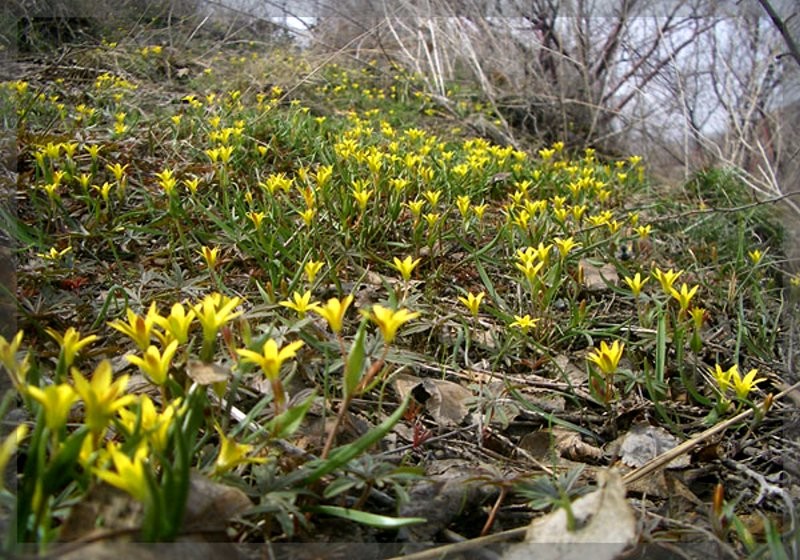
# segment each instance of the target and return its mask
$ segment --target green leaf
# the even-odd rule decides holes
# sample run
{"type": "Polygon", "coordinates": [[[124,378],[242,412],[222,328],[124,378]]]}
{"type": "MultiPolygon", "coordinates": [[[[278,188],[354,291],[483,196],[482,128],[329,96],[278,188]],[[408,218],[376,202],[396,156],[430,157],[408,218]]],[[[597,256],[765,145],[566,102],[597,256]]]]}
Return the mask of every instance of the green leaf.
{"type": "Polygon", "coordinates": [[[323,493],[323,498],[330,499],[353,488],[359,482],[349,478],[342,477],[334,480],[326,487],[323,493]]]}
{"type": "Polygon", "coordinates": [[[587,429],[581,426],[559,418],[550,413],[548,413],[527,400],[515,389],[511,388],[510,393],[519,403],[524,408],[541,415],[543,418],[547,418],[549,422],[588,436],[596,441],[600,440],[599,436],[587,429]]]}
{"type": "Polygon", "coordinates": [[[266,427],[267,431],[275,438],[284,439],[290,437],[299,428],[307,413],[313,403],[316,394],[312,392],[304,401],[299,404],[289,408],[278,416],[269,421],[266,427]]]}
{"type": "Polygon", "coordinates": [[[342,466],[368,449],[383,438],[402,417],[409,403],[410,395],[403,402],[393,414],[372,430],[352,443],[335,449],[327,459],[323,461],[304,477],[305,484],[310,484],[342,466]]]}
{"type": "Polygon", "coordinates": [[[347,358],[344,380],[344,393],[345,397],[352,396],[359,384],[363,374],[366,359],[365,350],[365,336],[367,320],[363,319],[360,325],[347,358]]]}
{"type": "Polygon", "coordinates": [[[352,521],[373,527],[384,529],[393,529],[426,522],[426,518],[397,518],[374,514],[361,511],[348,509],[336,506],[328,506],[323,505],[307,508],[307,510],[316,513],[320,513],[352,521]]]}
{"type": "Polygon", "coordinates": [[[89,434],[89,430],[86,426],[82,426],[68,437],[62,444],[57,452],[50,462],[45,471],[43,479],[43,491],[47,494],[55,493],[76,476],[76,466],[84,438],[89,434]]]}

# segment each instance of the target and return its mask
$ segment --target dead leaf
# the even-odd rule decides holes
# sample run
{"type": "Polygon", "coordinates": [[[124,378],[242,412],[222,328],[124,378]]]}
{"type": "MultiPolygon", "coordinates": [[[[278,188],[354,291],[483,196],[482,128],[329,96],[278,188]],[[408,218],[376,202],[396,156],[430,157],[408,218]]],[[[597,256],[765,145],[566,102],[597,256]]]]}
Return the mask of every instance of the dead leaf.
{"type": "Polygon", "coordinates": [[[199,473],[191,472],[190,485],[184,517],[184,531],[196,533],[224,533],[230,520],[251,507],[252,503],[245,493],[234,487],[214,482],[199,473]]]}
{"type": "Polygon", "coordinates": [[[60,529],[59,539],[64,542],[83,540],[92,535],[112,531],[136,530],[140,527],[143,514],[143,508],[142,504],[123,491],[106,484],[99,484],[92,487],[82,500],[71,509],[68,517],[60,529]]]}
{"type": "Polygon", "coordinates": [[[205,363],[199,360],[189,360],[187,367],[187,375],[195,382],[200,385],[210,385],[227,381],[231,377],[231,373],[229,369],[212,363],[205,363]]]}
{"type": "Polygon", "coordinates": [[[460,424],[469,413],[466,402],[474,396],[471,391],[454,382],[438,379],[422,378],[402,373],[395,378],[395,388],[402,400],[410,393],[417,402],[423,405],[424,409],[440,426],[449,427],[454,427],[460,424]]]}
{"type": "MultiPolygon", "coordinates": [[[[100,484],[91,488],[85,497],[73,507],[60,532],[60,541],[73,542],[109,534],[108,539],[103,539],[107,545],[112,542],[119,544],[119,540],[136,540],[145,513],[142,504],[123,491],[106,484],[100,484]]],[[[199,473],[192,472],[181,534],[184,540],[204,540],[222,542],[227,540],[225,532],[229,521],[252,506],[250,499],[238,488],[214,482],[199,473]]],[[[105,558],[105,548],[96,547],[89,556],[83,555],[79,558],[105,558]]]]}
{"type": "Polygon", "coordinates": [[[408,492],[409,498],[398,510],[399,517],[421,517],[426,519],[427,523],[401,529],[400,534],[403,539],[413,542],[431,542],[436,534],[450,525],[454,519],[464,512],[474,512],[497,495],[497,488],[487,484],[481,477],[486,475],[486,470],[474,465],[466,464],[461,459],[435,461],[426,469],[425,478],[413,483],[408,492]]]}
{"type": "Polygon", "coordinates": [[[562,376],[574,387],[578,387],[588,385],[588,374],[586,370],[578,367],[570,360],[569,356],[564,354],[560,354],[553,359],[553,362],[560,371],[562,376]]]}
{"type": "Polygon", "coordinates": [[[619,279],[615,267],[610,264],[604,264],[600,266],[596,266],[586,259],[581,259],[580,262],[583,272],[583,285],[586,290],[590,292],[598,292],[607,291],[610,285],[616,285],[619,279]]]}
{"type": "Polygon", "coordinates": [[[520,441],[520,447],[536,458],[544,462],[561,457],[574,461],[582,462],[589,461],[594,462],[601,458],[603,454],[601,449],[583,441],[577,433],[559,428],[541,430],[527,434],[520,441]],[[552,456],[555,451],[555,457],[552,456]]]}
{"type": "Polygon", "coordinates": [[[625,499],[625,489],[620,475],[615,469],[598,471],[597,477],[598,487],[596,491],[575,500],[570,507],[577,526],[572,531],[567,528],[567,512],[562,508],[532,522],[527,530],[524,542],[510,547],[503,556],[503,560],[526,560],[533,557],[539,560],[583,560],[588,557],[594,560],[612,560],[634,541],[636,534],[636,520],[632,509],[625,499]]]}
{"type": "MultiPolygon", "coordinates": [[[[639,467],[665,452],[679,445],[680,441],[674,436],[662,428],[644,424],[634,426],[622,438],[620,449],[621,462],[631,467],[639,467]]],[[[673,469],[687,467],[690,463],[689,455],[681,455],[667,464],[665,468],[673,469]]]]}

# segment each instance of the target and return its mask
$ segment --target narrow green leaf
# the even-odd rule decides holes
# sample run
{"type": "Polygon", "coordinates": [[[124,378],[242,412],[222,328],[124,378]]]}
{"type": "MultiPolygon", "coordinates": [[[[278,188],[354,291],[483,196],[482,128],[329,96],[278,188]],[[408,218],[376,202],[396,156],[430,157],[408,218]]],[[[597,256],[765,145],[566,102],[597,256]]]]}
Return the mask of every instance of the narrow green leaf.
{"type": "Polygon", "coordinates": [[[317,394],[312,392],[304,401],[297,405],[289,408],[278,416],[269,421],[266,427],[267,431],[275,438],[284,439],[290,437],[301,425],[317,394]]]}
{"type": "Polygon", "coordinates": [[[547,418],[549,422],[580,433],[592,438],[597,441],[601,439],[596,434],[589,430],[565,420],[560,419],[538,407],[527,400],[515,389],[511,388],[510,393],[519,403],[524,408],[541,415],[542,417],[547,418]]]}
{"type": "Polygon", "coordinates": [[[366,359],[365,350],[365,336],[367,320],[363,319],[360,325],[347,358],[344,380],[344,393],[345,397],[351,396],[356,389],[360,382],[362,377],[366,359]]]}
{"type": "Polygon", "coordinates": [[[352,443],[335,449],[326,460],[322,461],[308,474],[304,478],[306,484],[312,483],[347,463],[368,449],[383,438],[402,417],[409,403],[410,395],[403,402],[393,414],[372,430],[352,443]]]}
{"type": "Polygon", "coordinates": [[[352,521],[373,527],[384,529],[393,529],[427,522],[426,518],[397,518],[374,514],[356,510],[348,509],[336,506],[329,506],[321,505],[307,508],[307,511],[328,515],[352,521]]]}
{"type": "Polygon", "coordinates": [[[655,375],[658,386],[664,385],[665,375],[666,351],[666,312],[662,311],[659,316],[656,339],[656,352],[655,375]]]}

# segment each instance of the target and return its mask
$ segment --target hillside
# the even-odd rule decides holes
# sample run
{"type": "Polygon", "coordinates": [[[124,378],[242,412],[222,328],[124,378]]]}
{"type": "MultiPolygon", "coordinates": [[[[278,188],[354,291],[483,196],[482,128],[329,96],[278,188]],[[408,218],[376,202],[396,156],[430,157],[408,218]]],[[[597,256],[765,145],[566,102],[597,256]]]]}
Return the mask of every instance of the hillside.
{"type": "Polygon", "coordinates": [[[732,169],[706,168],[685,184],[662,184],[637,153],[617,157],[525,136],[514,146],[477,133],[476,122],[489,131],[494,117],[474,90],[454,84],[448,105],[427,94],[413,74],[375,59],[327,58],[281,46],[235,42],[215,51],[179,52],[164,45],[104,41],[15,65],[17,78],[0,84],[0,111],[16,145],[15,183],[0,222],[16,264],[15,325],[0,340],[0,360],[11,378],[2,403],[7,435],[0,457],[5,469],[5,546],[11,550],[98,557],[123,548],[150,558],[159,552],[131,542],[179,541],[196,555],[216,554],[210,543],[228,543],[244,555],[263,555],[267,542],[283,557],[360,553],[384,559],[461,540],[465,550],[521,540],[526,526],[538,518],[550,523],[544,542],[619,542],[631,557],[791,557],[796,546],[797,406],[791,331],[800,278],[781,271],[783,231],[771,206],[757,202],[732,169]],[[585,517],[588,506],[595,516],[614,511],[606,532],[585,517]]]}

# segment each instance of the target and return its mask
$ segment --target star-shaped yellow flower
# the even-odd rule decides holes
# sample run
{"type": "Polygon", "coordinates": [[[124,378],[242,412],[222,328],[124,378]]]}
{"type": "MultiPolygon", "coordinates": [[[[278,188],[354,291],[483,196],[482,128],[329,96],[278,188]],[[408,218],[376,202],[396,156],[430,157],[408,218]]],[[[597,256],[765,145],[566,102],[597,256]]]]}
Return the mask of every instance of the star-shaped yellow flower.
{"type": "Polygon", "coordinates": [[[279,305],[292,309],[297,313],[300,318],[304,317],[307,312],[315,309],[320,304],[311,301],[312,293],[309,289],[305,293],[301,294],[298,292],[293,292],[292,300],[284,300],[279,302],[279,305]]]}
{"type": "Polygon", "coordinates": [[[398,328],[407,322],[420,316],[420,312],[412,312],[406,309],[393,310],[377,304],[372,307],[371,313],[368,316],[378,327],[383,337],[385,344],[390,344],[395,338],[398,328]]]}
{"type": "Polygon", "coordinates": [[[458,298],[459,302],[465,305],[472,315],[473,317],[477,317],[482,300],[485,296],[485,292],[481,292],[476,295],[472,293],[468,293],[466,297],[460,296],[458,298]]]}
{"type": "Polygon", "coordinates": [[[325,305],[317,306],[313,311],[325,319],[328,323],[332,331],[337,334],[342,331],[344,315],[347,309],[353,301],[353,296],[349,295],[340,300],[337,298],[330,298],[325,305]]]}
{"type": "Polygon", "coordinates": [[[397,257],[394,257],[393,262],[394,268],[400,272],[403,279],[406,283],[410,280],[411,274],[421,261],[421,259],[414,259],[410,256],[406,256],[402,261],[397,257]]]}
{"type": "Polygon", "coordinates": [[[616,372],[625,345],[615,340],[610,347],[602,340],[599,349],[594,349],[587,357],[588,360],[596,364],[599,369],[606,375],[610,375],[616,372]]]}
{"type": "Polygon", "coordinates": [[[236,352],[241,356],[243,360],[260,366],[268,379],[272,381],[278,378],[282,364],[286,360],[295,356],[298,349],[304,345],[303,341],[295,341],[288,344],[282,348],[279,348],[277,342],[270,338],[264,343],[261,353],[246,349],[237,349],[236,352]]]}

